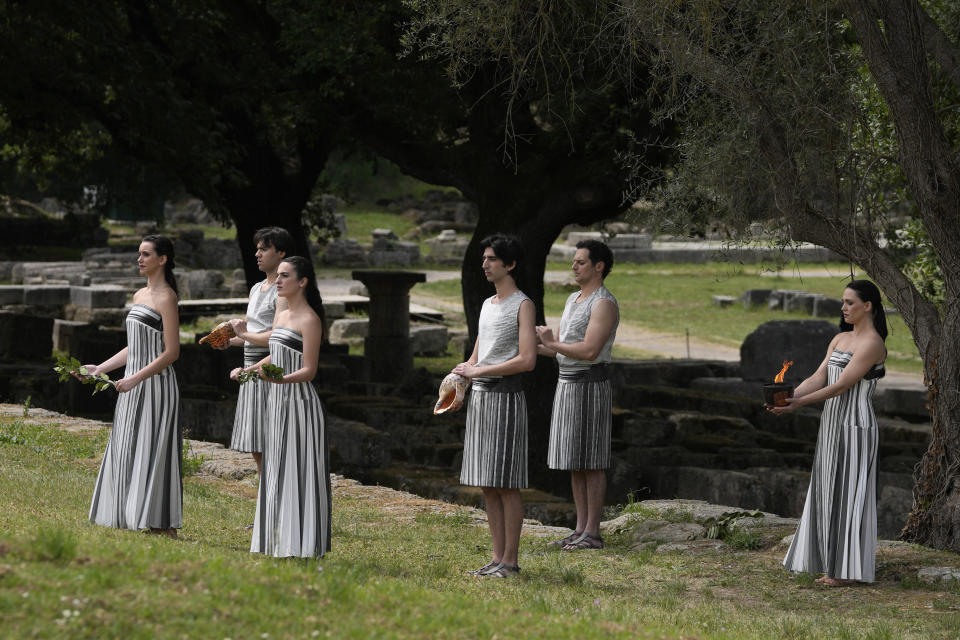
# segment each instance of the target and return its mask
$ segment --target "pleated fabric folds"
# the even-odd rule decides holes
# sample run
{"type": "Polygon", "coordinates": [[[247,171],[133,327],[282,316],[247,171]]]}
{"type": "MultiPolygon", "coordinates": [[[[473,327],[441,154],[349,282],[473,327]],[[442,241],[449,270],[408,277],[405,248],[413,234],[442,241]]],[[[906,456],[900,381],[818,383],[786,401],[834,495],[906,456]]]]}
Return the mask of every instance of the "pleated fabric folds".
{"type": "Polygon", "coordinates": [[[556,388],[552,410],[550,436],[548,451],[548,468],[563,470],[596,470],[610,468],[612,413],[612,393],[610,380],[593,381],[564,380],[562,374],[556,388]]]}
{"type": "MultiPolygon", "coordinates": [[[[322,556],[330,549],[331,523],[331,495],[328,450],[323,409],[312,383],[278,384],[263,382],[269,387],[267,405],[267,422],[264,436],[263,469],[259,487],[251,551],[279,557],[299,557],[322,556]]],[[[270,337],[271,362],[289,373],[301,368],[303,363],[302,338],[297,332],[278,326],[270,337]]]]}
{"type": "Polygon", "coordinates": [[[482,390],[475,381],[468,402],[464,447],[460,480],[463,485],[505,488],[526,488],[528,484],[527,453],[527,405],[523,391],[503,392],[482,390]]]}
{"type": "MultiPolygon", "coordinates": [[[[263,452],[263,437],[267,413],[267,402],[270,383],[259,379],[255,379],[240,385],[237,404],[230,445],[230,449],[243,452],[263,452]]],[[[268,355],[269,351],[264,348],[256,348],[244,347],[244,367],[250,367],[258,362],[268,355]]]]}
{"type": "MultiPolygon", "coordinates": [[[[875,577],[875,561],[877,536],[876,491],[878,428],[872,403],[877,381],[883,374],[883,365],[877,365],[862,379],[844,393],[826,401],[822,414],[810,484],[798,530],[783,562],[784,566],[791,571],[825,574],[833,578],[872,582],[875,577]]],[[[828,360],[828,384],[835,383],[853,354],[835,349],[828,360]]]]}
{"type": "MultiPolygon", "coordinates": [[[[118,394],[113,425],[96,483],[88,519],[99,525],[125,529],[162,528],[182,528],[182,435],[180,421],[180,396],[176,377],[173,368],[169,367],[139,384],[126,393],[118,394]]],[[[124,377],[130,376],[157,358],[164,350],[162,321],[159,313],[146,305],[134,304],[125,320],[128,352],[124,377]]]]}

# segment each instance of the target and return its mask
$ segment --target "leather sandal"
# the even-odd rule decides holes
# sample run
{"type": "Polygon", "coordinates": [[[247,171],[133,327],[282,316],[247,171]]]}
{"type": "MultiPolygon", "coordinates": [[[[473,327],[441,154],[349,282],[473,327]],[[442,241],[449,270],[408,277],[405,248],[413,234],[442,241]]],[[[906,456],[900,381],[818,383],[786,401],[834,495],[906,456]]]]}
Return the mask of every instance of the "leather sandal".
{"type": "Polygon", "coordinates": [[[490,570],[497,567],[501,563],[494,562],[492,561],[478,569],[472,570],[466,572],[467,575],[481,575],[490,570]]]}
{"type": "Polygon", "coordinates": [[[564,546],[562,550],[598,550],[604,548],[604,543],[602,537],[598,535],[594,536],[584,532],[580,537],[564,546]]]}
{"type": "Polygon", "coordinates": [[[582,536],[583,532],[574,531],[574,532],[563,538],[549,542],[546,546],[553,546],[564,547],[564,546],[572,543],[582,536]]]}
{"type": "Polygon", "coordinates": [[[493,568],[485,573],[479,574],[483,576],[497,578],[510,578],[519,575],[521,570],[519,566],[510,566],[500,562],[493,568]]]}

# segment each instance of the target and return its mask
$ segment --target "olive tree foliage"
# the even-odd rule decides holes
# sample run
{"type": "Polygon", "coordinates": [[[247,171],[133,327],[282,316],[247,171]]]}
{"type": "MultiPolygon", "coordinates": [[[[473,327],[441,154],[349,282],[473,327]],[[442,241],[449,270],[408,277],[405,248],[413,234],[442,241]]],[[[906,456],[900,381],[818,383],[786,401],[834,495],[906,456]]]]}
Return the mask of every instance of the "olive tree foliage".
{"type": "MultiPolygon", "coordinates": [[[[960,342],[960,168],[957,161],[960,148],[960,71],[957,41],[958,8],[952,3],[885,0],[818,2],[759,0],[719,3],[708,0],[599,0],[593,3],[559,2],[523,3],[465,2],[459,12],[442,10],[449,3],[425,1],[445,35],[432,42],[444,52],[453,70],[463,75],[479,58],[511,68],[509,91],[528,83],[543,51],[554,51],[552,59],[566,60],[569,79],[586,70],[635,92],[637,75],[652,72],[657,82],[643,85],[663,105],[655,115],[679,123],[678,160],[657,182],[634,180],[632,194],[653,199],[658,219],[688,226],[719,217],[746,238],[750,222],[760,221],[783,242],[810,242],[830,248],[865,270],[903,317],[923,358],[933,424],[932,444],[915,471],[914,507],[902,535],[912,541],[960,551],[960,342]],[[502,20],[504,11],[515,11],[518,4],[528,8],[525,27],[502,20]]],[[[567,92],[572,83],[554,83],[553,100],[574,109],[578,97],[567,92]]],[[[633,164],[649,177],[651,169],[640,159],[633,164]]]]}
{"type": "MultiPolygon", "coordinates": [[[[396,56],[380,43],[384,24],[390,30],[399,18],[376,1],[316,3],[303,0],[200,0],[183,4],[151,0],[93,0],[81,3],[58,0],[0,0],[0,135],[0,181],[17,188],[16,178],[32,178],[40,189],[59,182],[79,187],[93,183],[107,192],[118,187],[133,191],[177,185],[203,200],[212,213],[235,224],[248,281],[259,279],[251,237],[256,229],[269,223],[285,227],[294,235],[297,254],[310,255],[302,215],[332,149],[343,139],[355,73],[371,73],[396,56]]],[[[325,225],[323,216],[310,215],[309,219],[325,225]]]]}

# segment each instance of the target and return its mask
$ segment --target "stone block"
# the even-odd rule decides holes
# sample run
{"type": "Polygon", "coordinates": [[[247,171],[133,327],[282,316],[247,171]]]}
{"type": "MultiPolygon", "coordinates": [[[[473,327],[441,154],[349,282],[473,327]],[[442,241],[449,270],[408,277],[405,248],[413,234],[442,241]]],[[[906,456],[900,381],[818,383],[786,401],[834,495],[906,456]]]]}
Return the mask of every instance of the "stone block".
{"type": "Polygon", "coordinates": [[[84,307],[80,307],[72,305],[66,305],[63,310],[64,318],[67,320],[90,323],[96,326],[119,327],[123,327],[127,311],[126,307],[98,308],[84,307]]]}
{"type": "Polygon", "coordinates": [[[749,381],[758,380],[772,383],[773,377],[781,370],[783,360],[792,360],[794,363],[785,375],[786,382],[798,383],[813,373],[822,361],[828,345],[839,329],[836,325],[822,320],[784,320],[764,323],[746,338],[741,346],[740,368],[743,379],[749,381]]]}
{"type": "Polygon", "coordinates": [[[827,318],[841,318],[841,313],[842,302],[841,299],[824,296],[818,296],[814,301],[812,314],[814,317],[827,318]]]}
{"type": "Polygon", "coordinates": [[[24,285],[0,285],[0,306],[17,304],[18,305],[23,303],[23,295],[24,285]]]}
{"type": "Polygon", "coordinates": [[[97,327],[87,322],[74,321],[59,319],[54,319],[53,329],[52,346],[54,351],[69,353],[75,352],[80,344],[90,339],[91,336],[97,332],[97,327]]]}
{"type": "Polygon", "coordinates": [[[911,490],[889,485],[879,487],[877,510],[877,535],[882,538],[894,538],[898,537],[913,506],[913,494],[911,490]]]}
{"type": "Polygon", "coordinates": [[[71,287],[62,285],[24,285],[23,304],[28,305],[64,305],[70,303],[70,293],[71,287]]]}
{"type": "Polygon", "coordinates": [[[329,329],[330,333],[329,342],[336,344],[348,343],[352,340],[364,339],[368,335],[369,320],[365,318],[355,319],[351,318],[337,319],[331,324],[329,329]]]}
{"type": "Polygon", "coordinates": [[[125,306],[127,301],[127,292],[125,288],[114,285],[94,285],[90,286],[75,286],[70,288],[70,303],[76,306],[91,308],[121,308],[125,306]]]}
{"type": "Polygon", "coordinates": [[[787,312],[800,312],[812,315],[816,298],[821,297],[817,294],[813,294],[804,292],[802,293],[793,293],[784,297],[783,310],[787,312]]]}
{"type": "Polygon", "coordinates": [[[437,356],[445,354],[447,349],[448,339],[447,327],[440,325],[426,325],[424,326],[414,326],[410,328],[411,350],[414,355],[437,356]]]}
{"type": "Polygon", "coordinates": [[[345,307],[345,303],[341,301],[325,301],[323,303],[324,312],[328,326],[331,321],[344,318],[346,312],[345,307]]]}
{"type": "Polygon", "coordinates": [[[923,582],[932,583],[947,581],[955,581],[960,582],[960,569],[953,567],[924,567],[918,570],[918,579],[923,582]]]}
{"type": "Polygon", "coordinates": [[[52,352],[52,339],[54,319],[34,316],[25,314],[0,311],[0,358],[48,358],[52,352]]]}
{"type": "Polygon", "coordinates": [[[188,271],[184,271],[177,274],[182,298],[187,299],[207,299],[224,297],[228,291],[223,285],[224,281],[224,276],[220,271],[208,269],[195,269],[188,271]]]}
{"type": "Polygon", "coordinates": [[[325,264],[344,267],[363,267],[368,266],[369,262],[363,248],[355,239],[347,238],[336,238],[327,245],[323,258],[325,264]]]}
{"type": "Polygon", "coordinates": [[[745,309],[750,309],[754,307],[767,305],[773,290],[767,289],[751,289],[744,291],[740,298],[745,309]]]}
{"type": "Polygon", "coordinates": [[[725,308],[732,305],[735,300],[734,296],[722,295],[712,295],[711,298],[713,305],[721,308],[725,308]]]}
{"type": "Polygon", "coordinates": [[[556,243],[551,246],[551,248],[547,259],[551,260],[565,262],[572,261],[576,251],[575,247],[556,243]]]}

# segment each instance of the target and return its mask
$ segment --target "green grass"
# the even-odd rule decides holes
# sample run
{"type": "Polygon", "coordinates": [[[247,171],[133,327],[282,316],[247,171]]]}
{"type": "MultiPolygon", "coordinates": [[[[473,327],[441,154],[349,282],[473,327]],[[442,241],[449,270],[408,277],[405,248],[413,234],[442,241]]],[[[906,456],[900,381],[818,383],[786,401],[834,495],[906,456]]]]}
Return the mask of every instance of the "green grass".
{"type": "Polygon", "coordinates": [[[240,529],[253,515],[254,495],[250,486],[199,476],[185,478],[184,528],[179,541],[88,524],[87,510],[107,429],[88,436],[62,432],[54,425],[35,425],[10,417],[0,423],[0,585],[0,613],[4,638],[58,637],[81,638],[472,638],[511,637],[711,638],[876,637],[911,638],[952,637],[960,623],[960,595],[951,589],[922,585],[904,591],[896,580],[921,565],[957,564],[957,555],[913,549],[881,552],[878,584],[832,591],[790,578],[779,566],[780,552],[750,551],[697,554],[633,552],[613,540],[605,550],[580,554],[548,550],[541,539],[525,535],[521,544],[522,577],[505,581],[466,577],[462,571],[482,565],[489,557],[489,534],[462,509],[424,510],[421,503],[386,505],[377,490],[352,487],[334,490],[332,553],[322,560],[283,560],[248,554],[249,533],[240,529]]]}
{"type": "MultiPolygon", "coordinates": [[[[758,288],[803,290],[835,297],[841,297],[846,279],[844,273],[845,265],[807,265],[809,269],[830,269],[837,274],[832,277],[807,278],[791,277],[789,271],[784,271],[778,276],[762,276],[763,265],[736,265],[725,263],[709,263],[704,265],[682,264],[617,265],[606,280],[606,286],[618,297],[622,321],[654,331],[682,335],[688,329],[691,337],[737,348],[748,335],[765,321],[810,318],[802,314],[768,310],[761,308],[747,310],[738,304],[722,309],[712,305],[711,295],[738,296],[748,289],[758,288]]],[[[899,315],[888,315],[889,335],[886,342],[889,351],[888,364],[891,369],[912,372],[921,372],[922,362],[909,332],[899,315]]],[[[544,306],[546,315],[555,317],[561,315],[569,290],[561,285],[548,285],[545,292],[544,306]]],[[[417,291],[450,299],[461,299],[460,281],[450,280],[417,285],[417,291]]],[[[551,263],[547,269],[569,269],[567,264],[551,263]]]]}

